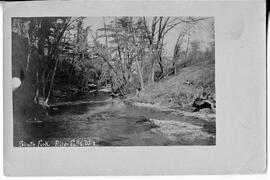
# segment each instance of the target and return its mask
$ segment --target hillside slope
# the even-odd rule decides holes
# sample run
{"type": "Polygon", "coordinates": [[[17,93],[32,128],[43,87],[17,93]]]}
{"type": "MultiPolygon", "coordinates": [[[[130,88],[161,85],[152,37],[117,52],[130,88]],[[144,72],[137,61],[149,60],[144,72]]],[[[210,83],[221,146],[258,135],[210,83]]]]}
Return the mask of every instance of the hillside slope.
{"type": "Polygon", "coordinates": [[[160,81],[149,87],[145,88],[144,92],[141,93],[139,97],[132,98],[134,102],[145,103],[154,105],[158,105],[164,107],[183,110],[191,112],[192,110],[192,104],[195,98],[200,96],[204,92],[208,94],[215,99],[215,64],[198,64],[196,65],[192,65],[188,67],[185,67],[180,70],[177,75],[172,75],[160,81]]]}

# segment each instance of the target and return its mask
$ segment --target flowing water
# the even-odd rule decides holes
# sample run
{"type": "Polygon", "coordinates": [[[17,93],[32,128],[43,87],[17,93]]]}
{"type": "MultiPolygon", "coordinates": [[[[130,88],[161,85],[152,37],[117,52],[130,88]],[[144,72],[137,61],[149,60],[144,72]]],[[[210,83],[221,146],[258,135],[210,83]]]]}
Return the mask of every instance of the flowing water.
{"type": "Polygon", "coordinates": [[[100,92],[99,95],[85,95],[71,99],[63,103],[54,103],[49,110],[49,115],[41,121],[33,121],[16,124],[14,128],[14,146],[157,146],[180,145],[215,145],[215,122],[209,122],[196,118],[176,115],[170,112],[162,112],[149,108],[141,107],[137,107],[123,103],[122,99],[112,99],[105,93],[100,92]]]}

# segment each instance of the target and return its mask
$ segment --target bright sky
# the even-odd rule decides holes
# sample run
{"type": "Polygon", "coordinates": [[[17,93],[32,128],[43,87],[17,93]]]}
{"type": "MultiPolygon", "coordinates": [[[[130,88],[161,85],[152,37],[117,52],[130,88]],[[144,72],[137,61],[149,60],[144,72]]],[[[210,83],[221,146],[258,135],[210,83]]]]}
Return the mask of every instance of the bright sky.
{"type": "MultiPolygon", "coordinates": [[[[196,40],[202,42],[200,47],[203,51],[207,48],[207,44],[211,41],[212,41],[212,37],[215,37],[212,34],[214,33],[211,28],[212,24],[214,24],[214,18],[207,18],[209,19],[199,22],[197,25],[194,29],[194,33],[190,36],[190,41],[192,41],[196,40]]],[[[169,56],[171,56],[173,52],[174,46],[176,42],[177,37],[183,26],[183,25],[180,24],[167,33],[167,34],[165,38],[165,49],[169,56]]],[[[88,17],[84,19],[84,25],[85,27],[90,26],[92,31],[95,32],[98,28],[102,28],[103,26],[103,17],[88,17]]],[[[108,24],[114,19],[111,17],[105,17],[105,21],[107,25],[108,24]]]]}

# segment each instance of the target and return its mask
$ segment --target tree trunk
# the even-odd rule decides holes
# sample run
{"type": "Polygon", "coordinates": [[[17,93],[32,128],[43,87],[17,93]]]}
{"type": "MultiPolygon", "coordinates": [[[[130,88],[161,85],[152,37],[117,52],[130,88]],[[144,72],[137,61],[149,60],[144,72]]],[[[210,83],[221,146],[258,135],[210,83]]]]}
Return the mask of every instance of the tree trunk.
{"type": "Polygon", "coordinates": [[[51,91],[53,86],[54,78],[56,73],[58,62],[58,58],[55,63],[54,69],[51,80],[49,89],[46,100],[45,100],[44,104],[47,105],[48,103],[48,101],[50,97],[51,91]]]}
{"type": "Polygon", "coordinates": [[[108,48],[109,47],[107,34],[107,30],[105,21],[105,17],[103,17],[103,23],[104,27],[105,39],[106,47],[108,48]]]}
{"type": "Polygon", "coordinates": [[[163,74],[164,70],[162,62],[162,52],[159,52],[159,56],[158,54],[159,58],[158,56],[159,60],[158,62],[160,67],[161,73],[161,77],[163,74]]]}
{"type": "Polygon", "coordinates": [[[154,82],[155,69],[155,65],[156,53],[152,48],[152,47],[150,48],[151,56],[150,69],[149,73],[149,77],[148,81],[149,85],[153,84],[154,82]]]}
{"type": "Polygon", "coordinates": [[[173,63],[172,66],[174,70],[174,75],[178,74],[177,73],[177,62],[179,58],[181,50],[180,48],[181,48],[182,43],[184,36],[185,38],[186,32],[183,33],[179,33],[176,43],[174,47],[173,59],[173,63]]]}
{"type": "Polygon", "coordinates": [[[26,72],[27,72],[29,67],[30,57],[31,53],[32,53],[30,49],[27,56],[26,72]]]}
{"type": "Polygon", "coordinates": [[[40,82],[39,78],[39,74],[37,71],[36,76],[36,80],[35,91],[36,91],[35,95],[34,100],[38,105],[39,103],[39,90],[40,82]]]}
{"type": "Polygon", "coordinates": [[[144,85],[143,78],[140,65],[138,60],[138,56],[137,54],[136,61],[137,67],[139,75],[141,88],[142,92],[144,89],[144,85]]]}
{"type": "Polygon", "coordinates": [[[160,47],[157,47],[158,57],[158,63],[160,67],[161,73],[161,78],[164,72],[164,70],[162,62],[163,62],[162,59],[162,53],[163,47],[164,37],[164,35],[161,39],[160,47]]]}
{"type": "Polygon", "coordinates": [[[150,66],[149,76],[149,80],[147,81],[149,81],[149,85],[153,84],[154,82],[155,66],[154,68],[155,64],[155,62],[153,59],[150,66]]]}
{"type": "Polygon", "coordinates": [[[45,67],[42,74],[42,92],[43,100],[45,100],[46,96],[46,85],[47,83],[45,78],[46,74],[47,67],[45,67]]]}
{"type": "Polygon", "coordinates": [[[187,60],[188,56],[189,44],[190,38],[190,34],[188,34],[188,40],[185,54],[185,62],[187,60]]]}

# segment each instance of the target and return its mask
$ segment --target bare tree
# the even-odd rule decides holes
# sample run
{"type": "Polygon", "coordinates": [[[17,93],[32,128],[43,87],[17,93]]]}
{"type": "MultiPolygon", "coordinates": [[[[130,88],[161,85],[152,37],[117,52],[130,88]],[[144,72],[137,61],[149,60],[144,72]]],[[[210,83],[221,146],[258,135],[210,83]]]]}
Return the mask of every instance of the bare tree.
{"type": "Polygon", "coordinates": [[[150,85],[154,82],[154,78],[155,72],[154,68],[157,61],[161,71],[161,74],[163,74],[164,70],[162,61],[162,57],[163,41],[167,33],[171,30],[178,25],[184,21],[180,18],[160,17],[153,17],[152,22],[150,28],[147,24],[145,16],[144,19],[144,26],[147,37],[149,41],[150,59],[150,72],[148,81],[150,85]]]}

